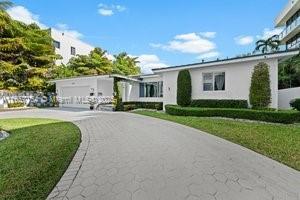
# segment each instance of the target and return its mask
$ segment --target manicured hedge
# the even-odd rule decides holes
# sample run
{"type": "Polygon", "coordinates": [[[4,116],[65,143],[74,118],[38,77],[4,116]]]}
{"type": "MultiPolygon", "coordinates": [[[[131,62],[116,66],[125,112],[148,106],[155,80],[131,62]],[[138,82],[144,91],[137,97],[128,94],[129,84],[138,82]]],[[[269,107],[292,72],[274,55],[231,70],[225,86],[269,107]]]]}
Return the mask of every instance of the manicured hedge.
{"type": "Polygon", "coordinates": [[[191,101],[192,87],[191,78],[189,70],[182,70],[178,73],[177,82],[177,104],[181,106],[186,106],[190,105],[191,101]]]}
{"type": "Polygon", "coordinates": [[[290,124],[293,123],[300,122],[300,112],[282,111],[271,111],[261,110],[243,109],[239,109],[217,108],[201,108],[183,107],[172,105],[165,105],[166,111],[169,115],[186,116],[209,117],[221,117],[239,119],[244,119],[269,122],[290,124]]]}
{"type": "Polygon", "coordinates": [[[147,109],[151,109],[162,110],[163,108],[163,103],[161,102],[123,102],[124,110],[124,111],[128,111],[141,108],[147,109]]]}
{"type": "Polygon", "coordinates": [[[300,99],[295,99],[290,102],[291,107],[299,111],[300,111],[300,99]]]}
{"type": "Polygon", "coordinates": [[[247,100],[232,100],[234,99],[229,100],[225,99],[221,100],[209,99],[199,99],[197,100],[192,100],[191,105],[191,107],[195,107],[212,108],[248,108],[248,104],[247,100]]]}

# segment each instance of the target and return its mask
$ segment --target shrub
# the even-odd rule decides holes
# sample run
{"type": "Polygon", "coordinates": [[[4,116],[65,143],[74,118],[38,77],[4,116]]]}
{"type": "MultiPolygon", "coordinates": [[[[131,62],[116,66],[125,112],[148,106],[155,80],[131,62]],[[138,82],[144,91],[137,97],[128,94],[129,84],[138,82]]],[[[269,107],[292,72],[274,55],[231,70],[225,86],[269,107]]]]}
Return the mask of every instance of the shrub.
{"type": "Polygon", "coordinates": [[[191,94],[192,90],[191,79],[190,74],[188,70],[183,70],[179,72],[177,80],[177,104],[181,106],[186,106],[190,105],[191,101],[191,94]]]}
{"type": "Polygon", "coordinates": [[[148,109],[152,109],[161,110],[163,109],[163,103],[161,102],[124,102],[123,101],[124,111],[128,111],[140,108],[148,109]]]}
{"type": "Polygon", "coordinates": [[[114,92],[114,96],[113,103],[115,111],[122,111],[123,109],[122,97],[121,96],[119,86],[119,80],[118,78],[114,78],[113,87],[114,92]]]}
{"type": "Polygon", "coordinates": [[[291,107],[299,111],[300,111],[300,99],[295,99],[290,102],[291,107]]]}
{"type": "Polygon", "coordinates": [[[270,83],[269,66],[265,63],[261,62],[254,67],[254,70],[252,76],[251,82],[249,100],[250,98],[250,104],[251,104],[253,108],[264,108],[268,107],[271,102],[271,94],[270,83]]]}
{"type": "Polygon", "coordinates": [[[191,105],[191,107],[195,107],[212,108],[248,108],[248,104],[247,100],[229,100],[225,99],[221,100],[207,99],[200,99],[198,100],[192,100],[191,105]]]}
{"type": "Polygon", "coordinates": [[[8,108],[17,108],[24,107],[24,103],[22,102],[14,102],[12,103],[8,103],[8,108]]]}
{"type": "Polygon", "coordinates": [[[280,111],[255,110],[249,109],[239,109],[217,108],[201,108],[183,107],[171,105],[165,106],[167,113],[171,115],[184,116],[208,117],[221,117],[237,119],[244,119],[269,122],[279,123],[292,124],[290,123],[300,122],[300,112],[280,111]]]}

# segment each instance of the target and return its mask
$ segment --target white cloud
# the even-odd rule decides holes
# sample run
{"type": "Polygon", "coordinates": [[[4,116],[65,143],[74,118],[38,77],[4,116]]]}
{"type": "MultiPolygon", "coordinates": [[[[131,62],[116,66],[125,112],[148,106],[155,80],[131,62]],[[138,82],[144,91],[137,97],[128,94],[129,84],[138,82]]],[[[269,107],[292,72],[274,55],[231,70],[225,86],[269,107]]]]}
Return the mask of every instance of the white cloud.
{"type": "Polygon", "coordinates": [[[212,51],[212,52],[205,53],[197,57],[197,59],[208,59],[217,57],[221,54],[220,53],[216,51],[212,51]]]}
{"type": "Polygon", "coordinates": [[[263,32],[262,36],[257,36],[258,38],[265,39],[269,38],[275,35],[279,35],[283,30],[283,28],[277,28],[273,29],[265,28],[263,31],[263,32]]]}
{"type": "Polygon", "coordinates": [[[254,39],[253,36],[239,36],[235,38],[234,39],[236,43],[236,44],[241,45],[243,46],[248,45],[252,43],[253,43],[254,39]]]}
{"type": "Polygon", "coordinates": [[[99,14],[103,16],[112,16],[114,14],[113,11],[113,10],[101,8],[99,8],[98,11],[99,14]]]}
{"type": "Polygon", "coordinates": [[[157,44],[151,43],[150,46],[157,48],[161,48],[165,50],[176,51],[184,53],[193,54],[199,54],[206,53],[215,49],[216,49],[216,44],[213,42],[207,39],[202,37],[198,34],[194,33],[188,33],[186,34],[176,35],[173,40],[172,40],[165,45],[163,44],[157,44]]]}
{"type": "Polygon", "coordinates": [[[216,36],[216,32],[201,32],[200,35],[207,38],[215,38],[216,36]]]}
{"type": "Polygon", "coordinates": [[[15,6],[13,7],[8,9],[7,11],[10,16],[15,20],[21,21],[22,22],[26,24],[29,24],[36,23],[39,27],[44,29],[48,27],[47,26],[41,23],[39,17],[39,15],[34,14],[29,11],[29,10],[22,6],[15,6]]]}
{"type": "Polygon", "coordinates": [[[54,29],[58,31],[63,32],[67,35],[71,36],[69,37],[78,38],[76,39],[83,37],[83,34],[75,30],[70,29],[68,25],[63,23],[58,23],[54,29]]]}
{"type": "Polygon", "coordinates": [[[153,73],[151,69],[158,68],[168,67],[168,65],[162,62],[158,56],[153,54],[143,54],[139,56],[135,56],[133,57],[138,57],[137,61],[138,60],[139,61],[138,65],[139,65],[143,74],[148,74],[153,73]]]}
{"type": "Polygon", "coordinates": [[[113,15],[117,12],[122,12],[126,10],[126,7],[121,5],[117,5],[111,4],[113,5],[108,5],[101,3],[98,6],[98,13],[103,16],[111,16],[113,15]]]}

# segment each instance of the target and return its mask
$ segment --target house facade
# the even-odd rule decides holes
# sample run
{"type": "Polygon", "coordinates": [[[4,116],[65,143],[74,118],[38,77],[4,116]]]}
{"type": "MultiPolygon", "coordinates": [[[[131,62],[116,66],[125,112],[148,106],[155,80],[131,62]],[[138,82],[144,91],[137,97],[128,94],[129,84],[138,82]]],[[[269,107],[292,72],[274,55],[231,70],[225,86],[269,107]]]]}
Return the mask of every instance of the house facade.
{"type": "Polygon", "coordinates": [[[289,0],[288,4],[286,6],[281,12],[276,19],[275,22],[276,27],[284,27],[284,29],[280,35],[279,34],[279,39],[281,42],[281,44],[286,45],[287,50],[288,49],[299,48],[300,46],[300,0],[289,0]]]}
{"type": "Polygon", "coordinates": [[[154,74],[149,75],[131,76],[128,77],[116,75],[96,76],[81,77],[57,80],[52,81],[56,84],[56,91],[59,97],[68,98],[73,98],[74,101],[61,104],[64,107],[78,107],[89,108],[88,104],[75,100],[81,97],[91,96],[98,97],[112,97],[114,93],[113,88],[113,78],[119,78],[121,85],[122,101],[127,102],[163,102],[164,105],[177,103],[177,79],[179,71],[186,69],[190,71],[192,83],[192,99],[218,99],[249,100],[249,93],[254,66],[261,62],[268,64],[270,77],[271,99],[270,107],[275,109],[279,108],[278,95],[278,61],[299,54],[297,49],[288,51],[234,58],[230,59],[212,61],[179,66],[155,69],[153,70],[154,74]]]}
{"type": "Polygon", "coordinates": [[[94,48],[94,47],[86,43],[82,42],[82,41],[71,36],[66,33],[59,31],[55,29],[51,29],[51,36],[53,40],[53,46],[54,44],[56,54],[62,55],[62,59],[56,61],[57,66],[58,65],[63,64],[67,64],[71,58],[77,55],[88,55],[94,48]]]}

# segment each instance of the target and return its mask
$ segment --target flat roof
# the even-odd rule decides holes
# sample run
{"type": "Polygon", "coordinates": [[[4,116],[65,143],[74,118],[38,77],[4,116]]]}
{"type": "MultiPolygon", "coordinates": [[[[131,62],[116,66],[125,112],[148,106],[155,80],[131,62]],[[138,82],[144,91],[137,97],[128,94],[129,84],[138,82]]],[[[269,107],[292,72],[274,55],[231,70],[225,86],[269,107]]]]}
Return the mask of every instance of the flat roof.
{"type": "Polygon", "coordinates": [[[300,1],[298,0],[289,0],[289,1],[282,11],[280,13],[275,20],[275,25],[276,27],[285,26],[285,24],[289,18],[290,19],[300,8],[300,1]]]}
{"type": "Polygon", "coordinates": [[[117,77],[115,78],[120,78],[126,80],[139,82],[141,80],[138,80],[138,79],[127,76],[115,74],[110,74],[112,75],[88,75],[78,76],[70,77],[59,79],[55,79],[48,81],[52,83],[53,83],[61,81],[71,80],[87,78],[108,79],[113,78],[117,77]]]}
{"type": "Polygon", "coordinates": [[[205,62],[201,62],[183,65],[179,65],[162,68],[158,68],[152,69],[154,73],[167,71],[172,71],[182,69],[198,68],[203,67],[207,67],[225,64],[229,64],[243,62],[258,60],[268,59],[275,58],[281,58],[289,56],[293,56],[299,54],[299,49],[295,49],[291,50],[281,51],[271,53],[261,54],[256,54],[238,57],[223,59],[219,59],[211,61],[205,62]]]}

